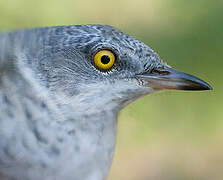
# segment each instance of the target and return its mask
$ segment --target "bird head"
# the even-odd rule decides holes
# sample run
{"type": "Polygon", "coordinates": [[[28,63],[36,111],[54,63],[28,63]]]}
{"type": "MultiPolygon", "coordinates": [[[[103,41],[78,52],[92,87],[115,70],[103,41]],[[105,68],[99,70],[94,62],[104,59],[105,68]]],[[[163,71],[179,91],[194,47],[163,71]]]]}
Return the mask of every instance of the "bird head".
{"type": "Polygon", "coordinates": [[[43,59],[41,63],[47,70],[47,78],[50,89],[55,92],[62,94],[66,94],[67,97],[77,104],[85,102],[91,106],[105,106],[109,104],[115,107],[122,107],[139,97],[162,90],[209,90],[212,88],[207,83],[191,75],[175,70],[162,61],[156,52],[140,41],[110,26],[98,25],[82,25],[78,26],[56,27],[48,29],[49,37],[45,41],[44,55],[48,60],[43,59]]]}

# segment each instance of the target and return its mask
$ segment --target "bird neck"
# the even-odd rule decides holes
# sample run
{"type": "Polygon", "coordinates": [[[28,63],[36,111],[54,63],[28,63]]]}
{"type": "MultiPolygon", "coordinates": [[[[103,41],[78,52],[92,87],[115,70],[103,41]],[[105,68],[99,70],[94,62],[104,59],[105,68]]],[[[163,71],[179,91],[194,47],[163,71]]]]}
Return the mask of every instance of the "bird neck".
{"type": "Polygon", "coordinates": [[[62,113],[63,113],[62,117],[65,117],[65,121],[61,124],[69,123],[68,129],[72,132],[76,132],[74,137],[81,137],[79,140],[79,148],[85,150],[83,151],[87,153],[83,156],[87,158],[86,154],[91,154],[93,158],[87,159],[88,165],[97,163],[97,165],[95,165],[91,168],[95,169],[104,175],[105,177],[108,172],[110,168],[112,161],[116,142],[117,128],[117,115],[119,111],[116,102],[112,102],[108,99],[103,101],[102,99],[98,97],[94,100],[92,96],[88,92],[88,94],[83,93],[73,97],[68,98],[61,96],[60,97],[58,106],[62,113]]]}

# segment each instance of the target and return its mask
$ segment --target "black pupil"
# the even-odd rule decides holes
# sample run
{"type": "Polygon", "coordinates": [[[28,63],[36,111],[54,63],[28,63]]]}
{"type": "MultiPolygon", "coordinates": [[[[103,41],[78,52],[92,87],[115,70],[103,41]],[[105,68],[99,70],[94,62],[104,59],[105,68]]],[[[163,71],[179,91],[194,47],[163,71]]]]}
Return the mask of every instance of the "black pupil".
{"type": "Polygon", "coordinates": [[[101,58],[101,62],[104,64],[108,64],[110,61],[110,57],[107,55],[103,55],[101,58]]]}

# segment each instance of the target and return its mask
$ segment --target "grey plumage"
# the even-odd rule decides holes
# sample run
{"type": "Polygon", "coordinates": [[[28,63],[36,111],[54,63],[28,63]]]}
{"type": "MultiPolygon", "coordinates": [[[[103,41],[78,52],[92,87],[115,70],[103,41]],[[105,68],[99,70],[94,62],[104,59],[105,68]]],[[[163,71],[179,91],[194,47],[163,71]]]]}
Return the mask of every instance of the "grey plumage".
{"type": "Polygon", "coordinates": [[[153,92],[159,89],[150,86],[144,78],[137,78],[137,75],[150,74],[156,69],[169,68],[166,64],[162,62],[156,53],[146,45],[132,37],[121,32],[113,27],[101,25],[83,25],[79,26],[71,26],[51,27],[17,31],[1,35],[0,40],[0,141],[0,179],[27,180],[59,180],[63,179],[70,180],[101,180],[106,178],[112,161],[115,144],[117,122],[116,118],[119,111],[127,104],[139,97],[153,92]],[[104,72],[96,68],[92,62],[93,54],[101,49],[111,49],[117,56],[117,60],[111,70],[104,72]]]}

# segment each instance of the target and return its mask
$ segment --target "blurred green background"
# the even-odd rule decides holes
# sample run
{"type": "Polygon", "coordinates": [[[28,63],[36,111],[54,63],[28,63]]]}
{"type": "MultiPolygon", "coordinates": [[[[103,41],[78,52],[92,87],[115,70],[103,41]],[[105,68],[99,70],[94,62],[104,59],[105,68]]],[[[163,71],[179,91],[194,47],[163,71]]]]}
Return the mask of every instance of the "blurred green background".
{"type": "Polygon", "coordinates": [[[0,0],[0,30],[3,31],[20,28],[29,27],[80,24],[107,24],[112,25],[148,44],[170,65],[178,69],[195,75],[209,82],[215,89],[211,92],[164,92],[145,97],[131,104],[120,113],[118,131],[117,145],[114,162],[108,179],[113,180],[223,180],[223,174],[223,84],[222,80],[223,76],[222,70],[223,66],[223,0],[217,0],[112,0],[37,0],[0,0]]]}

